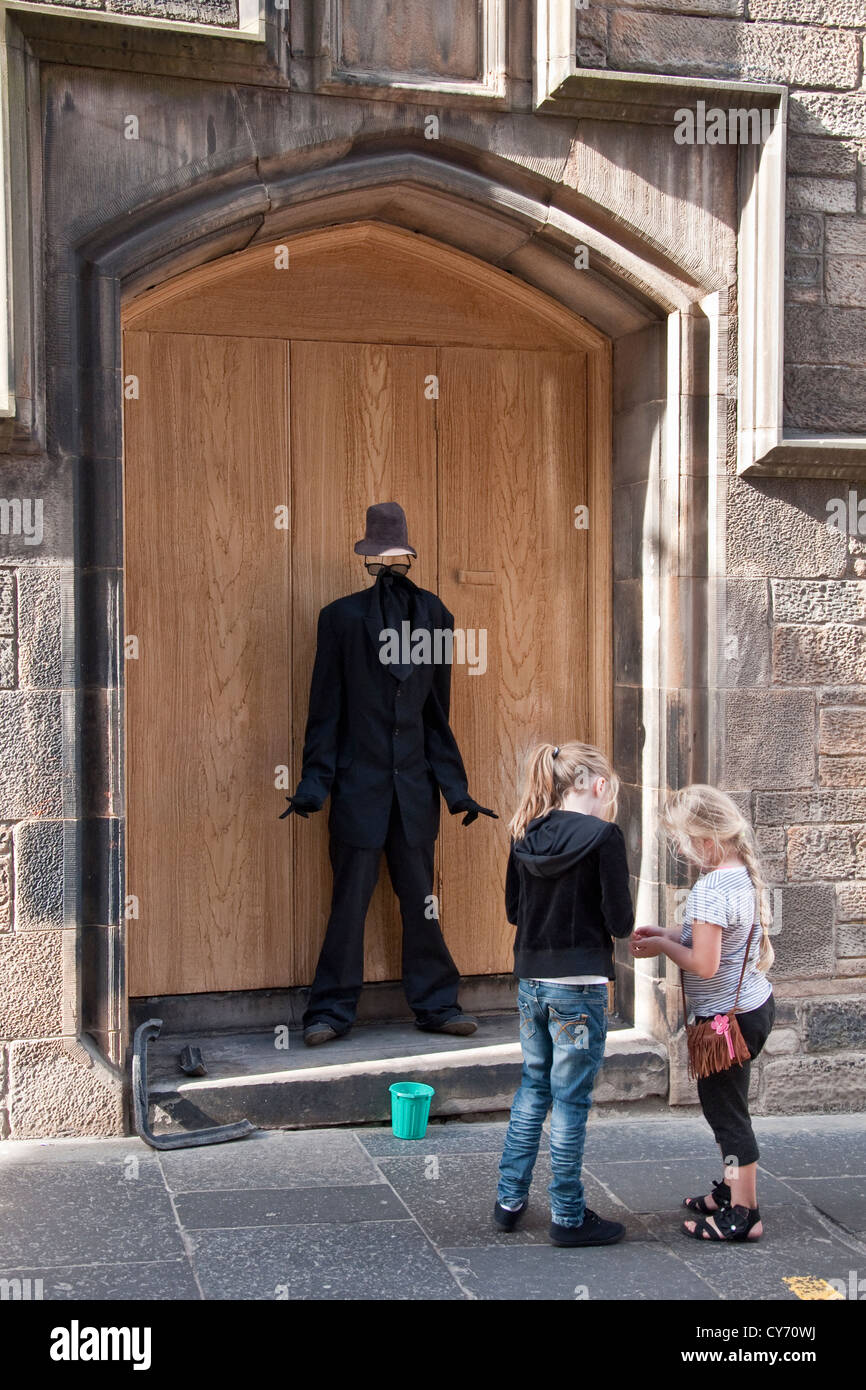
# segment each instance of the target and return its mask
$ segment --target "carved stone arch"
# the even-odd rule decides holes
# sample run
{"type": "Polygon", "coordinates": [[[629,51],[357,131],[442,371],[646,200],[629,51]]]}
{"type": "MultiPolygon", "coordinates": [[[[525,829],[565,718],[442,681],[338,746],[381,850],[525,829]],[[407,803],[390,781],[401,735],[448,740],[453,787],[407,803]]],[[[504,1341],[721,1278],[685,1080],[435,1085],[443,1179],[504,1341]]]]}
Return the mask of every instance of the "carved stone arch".
{"type": "MultiPolygon", "coordinates": [[[[79,536],[95,528],[109,535],[107,550],[116,557],[115,604],[88,614],[78,660],[89,642],[107,643],[115,652],[116,686],[106,692],[102,718],[81,721],[78,737],[79,760],[114,769],[118,833],[109,846],[110,901],[119,941],[109,961],[81,961],[82,1032],[106,1033],[105,1019],[124,1024],[125,992],[121,935],[123,894],[122,713],[122,515],[120,328],[122,306],[147,291],[165,293],[190,270],[205,275],[227,257],[295,235],[359,221],[416,233],[513,278],[515,294],[541,290],[552,303],[551,315],[578,316],[614,343],[613,524],[643,556],[646,582],[626,568],[614,585],[617,705],[634,774],[627,774],[624,801],[633,847],[658,789],[670,781],[707,776],[706,698],[688,710],[689,745],[668,746],[664,691],[707,685],[676,638],[683,622],[707,626],[697,593],[684,619],[680,609],[664,616],[675,641],[666,643],[658,571],[646,547],[675,552],[674,572],[696,573],[692,551],[707,547],[706,492],[698,481],[724,442],[724,385],[717,380],[726,349],[726,296],[714,285],[696,285],[693,270],[616,241],[600,213],[595,226],[516,186],[428,156],[401,151],[345,159],[326,169],[292,172],[266,189],[253,168],[126,216],[79,244],[78,334],[88,343],[88,373],[77,384],[76,410],[53,427],[81,457],[100,455],[100,465],[83,471],[76,520],[79,536]],[[576,271],[571,255],[576,243],[590,244],[590,270],[576,271]],[[685,445],[690,459],[680,470],[685,445]]],[[[76,898],[82,902],[89,878],[105,875],[105,827],[81,820],[76,898]]],[[[633,974],[623,963],[623,998],[637,1021],[665,1034],[659,991],[636,999],[633,974]]],[[[651,844],[635,862],[635,872],[645,883],[662,880],[651,844]]]]}

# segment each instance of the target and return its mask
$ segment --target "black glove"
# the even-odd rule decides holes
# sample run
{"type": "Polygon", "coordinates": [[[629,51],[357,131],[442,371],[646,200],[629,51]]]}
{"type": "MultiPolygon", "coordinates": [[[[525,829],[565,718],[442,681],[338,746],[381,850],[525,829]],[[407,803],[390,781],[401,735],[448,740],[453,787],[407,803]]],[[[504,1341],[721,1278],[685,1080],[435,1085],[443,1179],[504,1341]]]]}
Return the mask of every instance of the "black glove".
{"type": "Polygon", "coordinates": [[[463,819],[462,823],[465,827],[475,821],[480,813],[498,820],[498,815],[493,810],[480,806],[472,797],[467,797],[453,805],[450,809],[452,814],[467,812],[463,819]]]}
{"type": "Polygon", "coordinates": [[[307,798],[291,797],[287,796],[286,799],[289,803],[288,808],[277,818],[284,819],[293,812],[302,817],[307,819],[309,813],[317,811],[319,807],[307,798]]]}

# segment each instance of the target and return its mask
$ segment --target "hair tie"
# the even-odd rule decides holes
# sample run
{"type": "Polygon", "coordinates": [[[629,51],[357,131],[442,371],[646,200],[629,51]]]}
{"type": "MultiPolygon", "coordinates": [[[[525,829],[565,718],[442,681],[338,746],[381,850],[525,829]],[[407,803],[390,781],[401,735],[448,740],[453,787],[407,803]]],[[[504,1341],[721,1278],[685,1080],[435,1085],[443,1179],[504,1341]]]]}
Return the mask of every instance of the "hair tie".
{"type": "Polygon", "coordinates": [[[555,745],[552,756],[554,760],[560,752],[560,747],[555,745]]]}

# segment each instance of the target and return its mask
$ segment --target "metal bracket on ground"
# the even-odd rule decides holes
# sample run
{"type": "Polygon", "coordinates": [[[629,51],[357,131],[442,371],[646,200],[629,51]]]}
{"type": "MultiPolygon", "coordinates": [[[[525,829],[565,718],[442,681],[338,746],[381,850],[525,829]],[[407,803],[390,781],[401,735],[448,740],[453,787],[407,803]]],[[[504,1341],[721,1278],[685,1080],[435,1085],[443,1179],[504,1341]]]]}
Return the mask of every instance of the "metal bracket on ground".
{"type": "Polygon", "coordinates": [[[155,1134],[148,1124],[147,1043],[158,1036],[162,1026],[162,1019],[149,1019],[137,1028],[134,1037],[132,1065],[132,1082],[135,1126],[138,1134],[149,1146],[159,1150],[168,1150],[227,1142],[245,1137],[256,1130],[255,1126],[245,1119],[239,1122],[180,1133],[155,1134]]]}

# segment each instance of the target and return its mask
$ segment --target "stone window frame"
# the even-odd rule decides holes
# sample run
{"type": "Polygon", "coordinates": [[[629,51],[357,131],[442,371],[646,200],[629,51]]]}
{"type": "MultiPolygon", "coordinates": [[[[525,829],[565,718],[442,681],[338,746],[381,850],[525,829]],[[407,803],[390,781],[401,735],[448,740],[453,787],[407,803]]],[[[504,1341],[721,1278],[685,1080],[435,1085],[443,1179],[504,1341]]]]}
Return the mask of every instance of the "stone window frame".
{"type": "Polygon", "coordinates": [[[788,87],[781,85],[580,68],[576,63],[577,11],[573,0],[535,0],[535,30],[533,109],[573,116],[579,107],[630,106],[643,119],[668,119],[670,99],[684,101],[690,88],[697,96],[724,93],[758,104],[776,106],[777,114],[770,137],[763,146],[744,145],[739,151],[739,186],[750,191],[741,205],[738,241],[738,300],[739,342],[737,384],[737,470],[739,476],[842,479],[866,479],[866,436],[785,430],[783,422],[784,326],[784,257],[788,87]]]}
{"type": "MultiPolygon", "coordinates": [[[[9,136],[9,89],[6,47],[0,32],[0,418],[9,418],[15,415],[14,372],[12,349],[13,335],[12,302],[12,277],[11,236],[6,232],[12,225],[9,136]]],[[[3,17],[0,10],[0,24],[3,17]]]]}
{"type": "Polygon", "coordinates": [[[508,77],[506,69],[508,0],[474,0],[477,12],[480,78],[473,80],[457,80],[390,70],[376,72],[340,66],[343,0],[314,0],[315,64],[315,87],[318,92],[391,99],[397,94],[426,101],[443,95],[481,98],[486,102],[506,102],[508,97],[508,77]]]}

